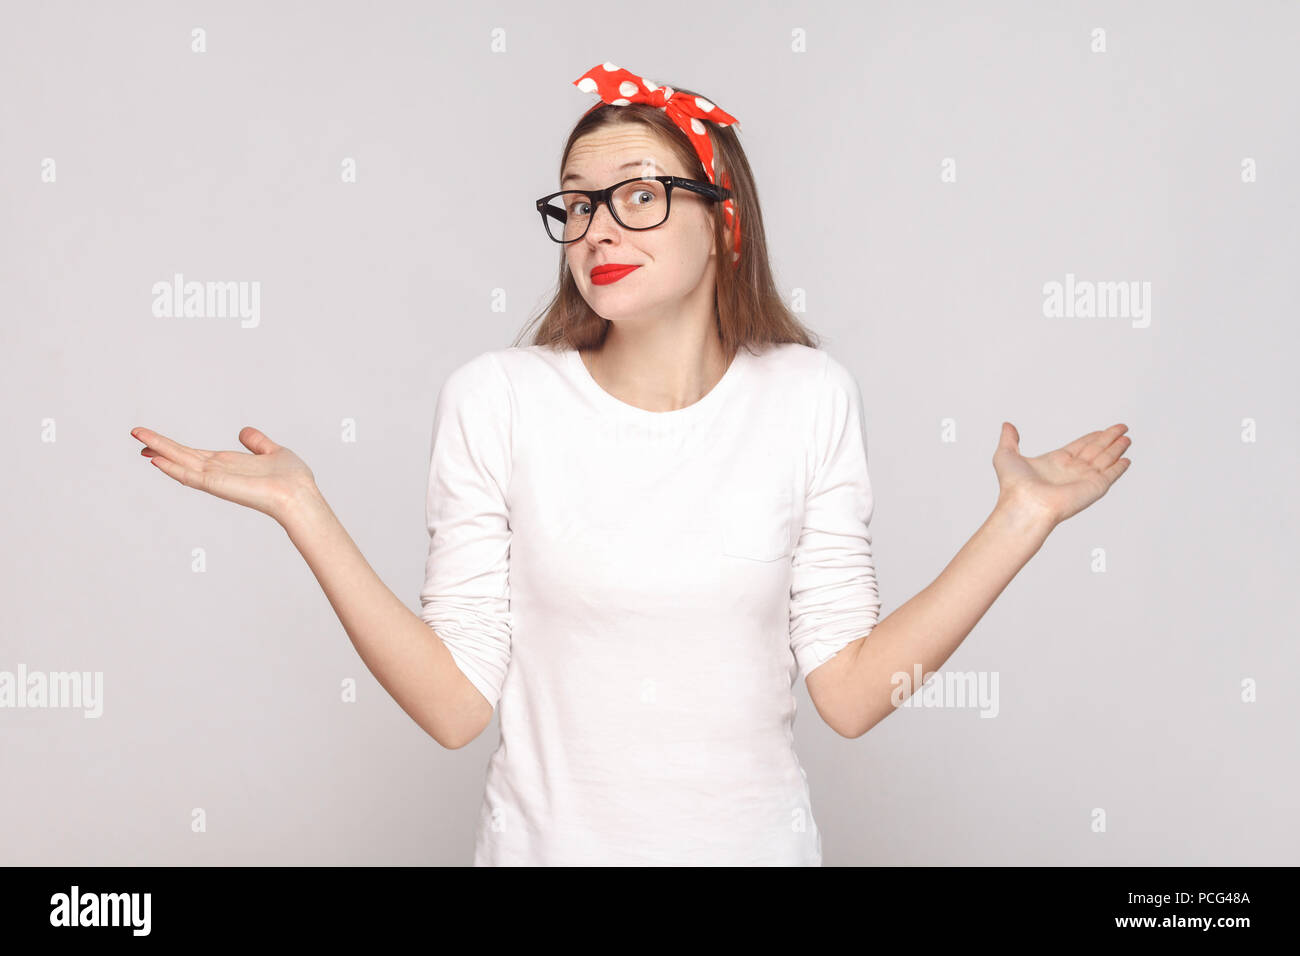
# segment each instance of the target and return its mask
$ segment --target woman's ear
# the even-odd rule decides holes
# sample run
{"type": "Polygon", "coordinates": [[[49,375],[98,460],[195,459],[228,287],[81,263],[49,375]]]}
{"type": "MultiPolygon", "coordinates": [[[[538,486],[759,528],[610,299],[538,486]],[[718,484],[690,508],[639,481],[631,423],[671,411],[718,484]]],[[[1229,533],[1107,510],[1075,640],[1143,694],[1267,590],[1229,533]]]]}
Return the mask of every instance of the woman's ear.
{"type": "MultiPolygon", "coordinates": [[[[723,222],[729,261],[738,258],[736,247],[737,232],[743,232],[739,219],[738,210],[733,191],[732,197],[729,201],[730,205],[730,215],[727,214],[727,208],[724,204],[723,222]]],[[[732,186],[731,179],[728,171],[724,169],[718,185],[730,190],[732,186]]]]}
{"type": "Polygon", "coordinates": [[[724,215],[723,231],[725,239],[726,261],[731,262],[736,258],[736,237],[735,232],[739,227],[738,216],[736,217],[735,229],[733,229],[731,218],[724,215]]]}

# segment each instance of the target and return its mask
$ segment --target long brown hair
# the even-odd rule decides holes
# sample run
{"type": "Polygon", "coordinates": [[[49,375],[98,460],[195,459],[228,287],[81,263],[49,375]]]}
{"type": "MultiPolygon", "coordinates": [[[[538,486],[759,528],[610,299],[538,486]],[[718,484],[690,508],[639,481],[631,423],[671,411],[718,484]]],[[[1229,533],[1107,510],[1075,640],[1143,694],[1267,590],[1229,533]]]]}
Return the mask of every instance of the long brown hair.
{"type": "MultiPolygon", "coordinates": [[[[730,358],[742,344],[753,353],[771,343],[795,342],[816,349],[820,344],[816,336],[799,321],[781,299],[772,274],[754,176],[734,129],[703,120],[713,144],[716,182],[722,182],[724,171],[730,174],[730,186],[741,233],[740,259],[733,264],[721,202],[713,202],[716,259],[715,280],[717,327],[724,354],[730,358]]],[[[513,345],[522,343],[529,327],[541,321],[529,344],[561,349],[592,349],[602,345],[610,323],[592,310],[575,283],[561,247],[558,287],[553,299],[520,332],[513,345]]],[[[576,141],[586,134],[619,124],[638,123],[656,133],[686,167],[689,178],[709,181],[702,163],[687,137],[660,108],[647,104],[634,103],[623,106],[601,104],[584,115],[571,131],[561,157],[561,174],[576,141]]],[[[697,96],[697,92],[668,84],[682,95],[697,96]]]]}

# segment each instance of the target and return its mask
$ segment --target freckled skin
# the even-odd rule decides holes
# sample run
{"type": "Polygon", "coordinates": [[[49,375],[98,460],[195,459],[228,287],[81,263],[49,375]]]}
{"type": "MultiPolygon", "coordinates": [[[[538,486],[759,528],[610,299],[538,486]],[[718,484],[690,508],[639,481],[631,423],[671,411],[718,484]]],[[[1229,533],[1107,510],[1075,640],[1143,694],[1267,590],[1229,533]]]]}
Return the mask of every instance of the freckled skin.
{"type": "MultiPolygon", "coordinates": [[[[716,333],[715,264],[712,202],[680,188],[672,193],[669,220],[650,230],[628,230],[616,223],[605,204],[598,206],[585,238],[565,246],[565,256],[579,291],[595,311],[612,323],[602,349],[583,352],[583,361],[601,386],[628,404],[659,412],[687,406],[708,392],[722,376],[729,363],[716,333]],[[634,264],[640,267],[613,284],[595,285],[589,276],[593,266],[610,262],[634,264]]],[[[582,178],[564,185],[574,188],[602,188],[639,175],[694,176],[656,134],[639,126],[629,124],[587,134],[573,145],[560,178],[574,172],[582,178]]]]}

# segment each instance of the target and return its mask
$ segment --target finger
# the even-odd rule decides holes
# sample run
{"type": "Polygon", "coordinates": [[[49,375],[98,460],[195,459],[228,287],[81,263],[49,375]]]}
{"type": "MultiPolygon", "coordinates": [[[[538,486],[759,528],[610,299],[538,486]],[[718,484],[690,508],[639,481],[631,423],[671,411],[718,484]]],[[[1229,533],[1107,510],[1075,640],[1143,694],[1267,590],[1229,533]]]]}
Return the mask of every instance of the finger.
{"type": "Polygon", "coordinates": [[[132,430],[131,434],[139,440],[144,441],[158,453],[164,455],[170,460],[191,469],[197,468],[202,461],[209,453],[182,445],[142,426],[132,430]]]}
{"type": "MultiPolygon", "coordinates": [[[[160,455],[152,459],[153,464],[184,486],[201,491],[219,498],[263,510],[260,506],[245,493],[246,489],[239,486],[230,473],[222,469],[213,469],[207,461],[197,471],[178,464],[160,455]]],[[[226,454],[243,454],[230,452],[226,454]]]]}
{"type": "Polygon", "coordinates": [[[1073,456],[1078,454],[1088,443],[1102,433],[1099,431],[1094,431],[1084,435],[1068,444],[1063,446],[1061,450],[1073,456]]]}
{"type": "Polygon", "coordinates": [[[1105,430],[1099,432],[1077,452],[1076,457],[1084,463],[1090,463],[1117,438],[1127,430],[1127,425],[1121,424],[1116,424],[1105,430]]]}
{"type": "Polygon", "coordinates": [[[261,431],[251,426],[247,426],[240,431],[238,436],[241,443],[256,454],[267,454],[276,450],[279,446],[275,443],[261,431]]]}
{"type": "Polygon", "coordinates": [[[1132,442],[1130,436],[1124,435],[1114,440],[1093,459],[1090,464],[1095,468],[1104,472],[1108,468],[1131,446],[1132,442]]]}
{"type": "Polygon", "coordinates": [[[201,480],[198,474],[173,461],[169,460],[161,455],[151,458],[152,463],[165,473],[183,485],[194,488],[201,488],[201,480]]]}
{"type": "Polygon", "coordinates": [[[1103,476],[1106,480],[1109,486],[1123,474],[1131,463],[1131,460],[1127,458],[1121,458],[1102,471],[1103,476]]]}

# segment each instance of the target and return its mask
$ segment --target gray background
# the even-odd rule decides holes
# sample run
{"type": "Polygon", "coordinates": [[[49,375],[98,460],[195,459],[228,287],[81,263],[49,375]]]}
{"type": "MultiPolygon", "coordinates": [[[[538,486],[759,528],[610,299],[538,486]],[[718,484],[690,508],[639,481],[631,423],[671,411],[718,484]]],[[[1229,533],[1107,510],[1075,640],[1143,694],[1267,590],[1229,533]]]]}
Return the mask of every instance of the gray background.
{"type": "Polygon", "coordinates": [[[373,568],[416,611],[427,543],[423,512],[433,401],[447,372],[483,351],[507,346],[553,287],[559,249],[544,237],[531,200],[553,189],[564,135],[593,100],[570,83],[602,60],[703,93],[740,119],[783,295],[806,295],[805,321],[858,377],[866,400],[878,575],[886,614],[931,582],[990,511],[997,487],[991,461],[1002,419],[1015,423],[1031,456],[1118,421],[1129,424],[1134,465],[1104,499],[1057,529],[944,668],[999,673],[1001,714],[904,709],[853,742],[822,725],[800,683],[797,735],[829,864],[1297,864],[1297,758],[1295,306],[1300,12],[1295,3],[679,3],[597,8],[581,3],[5,3],[0,42],[0,287],[3,375],[4,619],[0,669],[103,671],[104,715],[95,721],[70,710],[0,710],[0,862],[60,864],[467,864],[495,725],[465,750],[445,752],[403,713],[364,668],[305,563],[268,517],[181,486],[146,463],[128,429],[143,424],[195,447],[235,449],[247,423],[300,453],[373,568]],[[1151,327],[1119,319],[1044,318],[1042,285],[1066,276],[1152,283],[1151,327]],[[151,285],[177,272],[199,281],[261,281],[261,320],[154,318],[151,285]],[[356,678],[360,700],[342,704],[339,683],[356,678]],[[357,159],[358,183],[339,182],[344,158],[357,159]],[[191,53],[191,28],[207,30],[207,53],[191,53]],[[207,573],[190,571],[194,547],[207,549],[207,573]],[[943,158],[956,159],[958,181],[940,182],[943,158]],[[39,181],[44,158],[57,161],[57,183],[39,181]],[[1257,161],[1258,182],[1241,182],[1243,158],[1257,161]],[[192,808],[206,810],[207,832],[190,831],[192,808]],[[342,419],[357,420],[358,441],[340,440],[342,419]],[[1258,681],[1258,702],[1241,702],[1244,679],[1258,681]],[[1092,809],[1106,810],[1107,832],[1091,831],[1092,809]],[[1090,51],[1095,27],[1106,30],[1106,53],[1090,51]],[[42,420],[57,422],[57,442],[41,441],[42,420]],[[1257,442],[1242,441],[1243,418],[1257,422],[1257,442]]]}

